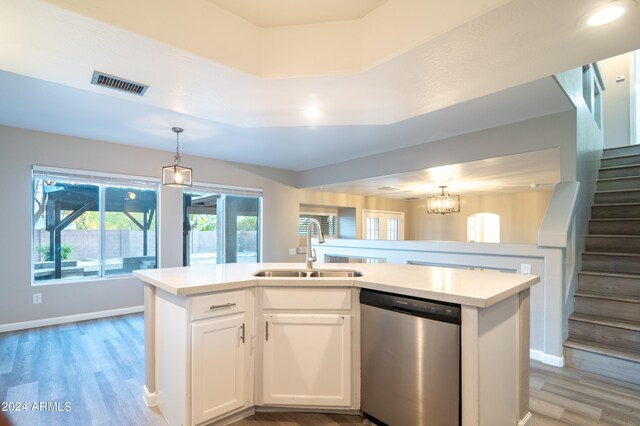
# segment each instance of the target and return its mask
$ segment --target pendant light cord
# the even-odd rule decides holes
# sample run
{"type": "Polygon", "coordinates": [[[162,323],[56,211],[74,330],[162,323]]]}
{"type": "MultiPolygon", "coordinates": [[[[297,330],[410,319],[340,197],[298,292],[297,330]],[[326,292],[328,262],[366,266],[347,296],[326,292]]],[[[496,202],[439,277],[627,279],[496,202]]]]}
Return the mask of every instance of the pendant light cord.
{"type": "Polygon", "coordinates": [[[174,164],[179,165],[181,164],[181,159],[179,151],[179,134],[183,132],[183,129],[179,127],[175,127],[171,129],[176,133],[176,154],[174,158],[174,164]]]}

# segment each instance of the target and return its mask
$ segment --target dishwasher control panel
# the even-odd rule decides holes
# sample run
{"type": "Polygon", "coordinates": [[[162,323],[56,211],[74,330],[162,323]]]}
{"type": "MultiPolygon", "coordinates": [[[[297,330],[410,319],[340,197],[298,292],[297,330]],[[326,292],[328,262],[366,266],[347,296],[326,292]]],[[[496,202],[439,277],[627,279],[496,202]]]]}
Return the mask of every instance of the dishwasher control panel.
{"type": "Polygon", "coordinates": [[[453,304],[425,299],[406,297],[389,293],[363,289],[360,295],[360,303],[384,309],[401,312],[407,314],[446,322],[456,324],[460,324],[460,306],[453,304]]]}

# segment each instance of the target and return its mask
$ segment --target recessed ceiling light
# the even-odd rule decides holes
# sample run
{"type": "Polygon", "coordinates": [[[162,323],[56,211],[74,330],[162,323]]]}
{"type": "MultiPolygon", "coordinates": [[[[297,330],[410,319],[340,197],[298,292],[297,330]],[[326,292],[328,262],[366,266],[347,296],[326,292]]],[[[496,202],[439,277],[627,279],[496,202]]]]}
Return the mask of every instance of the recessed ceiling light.
{"type": "Polygon", "coordinates": [[[539,186],[539,185],[534,183],[530,185],[531,188],[535,188],[539,186]]]}
{"type": "Polygon", "coordinates": [[[597,7],[586,14],[578,21],[578,27],[589,26],[599,26],[607,24],[616,20],[624,14],[626,9],[635,4],[634,0],[616,0],[597,7]]]}
{"type": "Polygon", "coordinates": [[[324,115],[324,109],[321,108],[316,106],[312,106],[305,109],[304,113],[307,118],[316,119],[324,115]]]}

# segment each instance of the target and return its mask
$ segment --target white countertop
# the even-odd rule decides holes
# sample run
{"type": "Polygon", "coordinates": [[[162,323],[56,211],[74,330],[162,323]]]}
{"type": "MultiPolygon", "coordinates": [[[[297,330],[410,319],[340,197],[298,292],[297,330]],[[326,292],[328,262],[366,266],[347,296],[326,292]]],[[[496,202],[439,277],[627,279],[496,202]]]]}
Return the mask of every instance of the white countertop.
{"type": "Polygon", "coordinates": [[[246,264],[226,264],[211,266],[200,266],[167,268],[134,271],[134,276],[158,288],[175,295],[191,295],[258,286],[337,287],[358,287],[478,307],[488,307],[539,282],[539,276],[496,272],[396,264],[316,264],[314,269],[352,269],[360,271],[364,276],[352,278],[265,278],[252,276],[254,272],[265,269],[296,269],[305,270],[305,265],[298,263],[248,263],[246,264]]]}

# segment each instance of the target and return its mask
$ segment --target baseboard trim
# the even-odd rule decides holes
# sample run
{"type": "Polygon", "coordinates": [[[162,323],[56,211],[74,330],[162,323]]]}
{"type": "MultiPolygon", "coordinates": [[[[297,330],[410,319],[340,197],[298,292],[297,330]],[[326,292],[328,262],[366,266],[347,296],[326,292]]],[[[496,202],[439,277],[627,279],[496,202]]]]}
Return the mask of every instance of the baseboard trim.
{"type": "Polygon", "coordinates": [[[147,407],[153,407],[157,406],[157,394],[156,392],[152,393],[150,393],[146,385],[144,385],[143,388],[143,399],[147,407]]]}
{"type": "Polygon", "coordinates": [[[531,412],[528,411],[526,415],[519,421],[518,420],[517,426],[531,426],[532,424],[532,416],[531,412]]]}
{"type": "Polygon", "coordinates": [[[560,357],[547,354],[542,351],[530,349],[530,359],[542,362],[544,364],[545,364],[557,367],[564,367],[564,357],[560,355],[560,357]]]}
{"type": "Polygon", "coordinates": [[[144,311],[144,306],[137,306],[117,309],[85,313],[37,320],[5,324],[0,324],[0,333],[47,326],[56,325],[74,322],[101,318],[128,314],[142,312],[144,311]]]}

